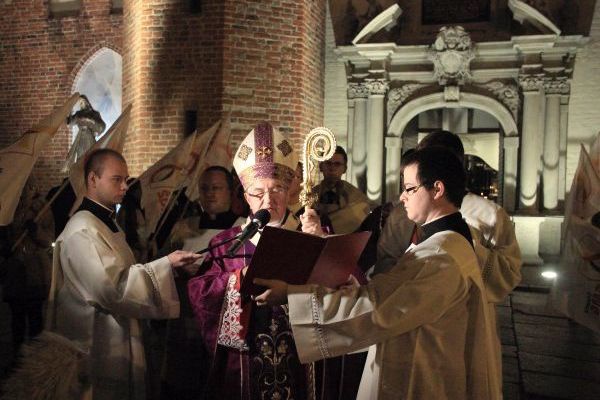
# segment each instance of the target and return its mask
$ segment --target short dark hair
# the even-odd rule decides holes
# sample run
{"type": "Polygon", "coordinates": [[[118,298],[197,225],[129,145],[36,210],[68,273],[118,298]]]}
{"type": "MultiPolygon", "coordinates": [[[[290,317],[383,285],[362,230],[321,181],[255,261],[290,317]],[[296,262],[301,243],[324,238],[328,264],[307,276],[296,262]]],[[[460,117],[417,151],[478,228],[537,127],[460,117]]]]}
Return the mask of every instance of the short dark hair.
{"type": "Polygon", "coordinates": [[[446,148],[450,150],[463,162],[464,158],[464,147],[461,140],[459,136],[449,131],[445,130],[438,130],[430,133],[424,138],[421,141],[417,146],[417,150],[423,149],[423,148],[435,146],[442,147],[446,148]]]}
{"type": "Polygon", "coordinates": [[[225,168],[221,166],[215,165],[216,166],[211,166],[205,169],[202,174],[203,175],[209,172],[220,172],[224,174],[226,178],[227,184],[228,187],[230,191],[233,191],[234,187],[234,180],[233,176],[230,171],[225,168]]]}
{"type": "Polygon", "coordinates": [[[417,176],[419,183],[429,189],[431,189],[436,181],[440,181],[444,183],[445,189],[445,194],[448,200],[459,209],[466,191],[466,174],[463,165],[452,151],[446,148],[433,146],[420,149],[406,156],[402,161],[402,170],[410,165],[417,164],[417,176]]]}
{"type": "Polygon", "coordinates": [[[126,161],[122,154],[113,149],[106,148],[102,149],[93,150],[90,154],[86,155],[84,163],[84,177],[86,188],[87,186],[87,182],[90,172],[94,172],[98,176],[100,177],[103,171],[104,165],[105,160],[112,157],[121,161],[126,164],[126,161]]]}
{"type": "Polygon", "coordinates": [[[344,148],[340,146],[336,146],[336,148],[334,154],[340,154],[343,156],[345,164],[347,164],[348,160],[348,157],[346,152],[344,148]]]}

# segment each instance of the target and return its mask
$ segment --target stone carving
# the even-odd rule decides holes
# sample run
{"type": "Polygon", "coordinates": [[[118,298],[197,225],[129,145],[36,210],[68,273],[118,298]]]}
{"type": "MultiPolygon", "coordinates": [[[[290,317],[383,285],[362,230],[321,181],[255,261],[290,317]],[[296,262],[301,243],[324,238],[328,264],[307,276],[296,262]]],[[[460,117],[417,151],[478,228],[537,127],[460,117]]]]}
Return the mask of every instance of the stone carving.
{"type": "Polygon", "coordinates": [[[430,48],[428,58],[434,63],[434,76],[440,85],[453,84],[463,85],[471,80],[472,76],[470,70],[470,62],[475,56],[473,48],[473,43],[468,33],[460,26],[442,27],[440,30],[436,40],[430,48]]]}
{"type": "Polygon", "coordinates": [[[567,77],[546,77],[544,84],[545,94],[555,94],[566,95],[570,94],[570,84],[567,77]]]}
{"type": "Polygon", "coordinates": [[[61,171],[65,173],[70,171],[72,165],[74,164],[95,144],[97,135],[104,131],[106,125],[98,111],[94,110],[88,99],[85,95],[82,94],[78,102],[79,110],[67,118],[67,123],[72,132],[76,126],[78,129],[77,134],[73,143],[68,153],[61,171]]]}
{"type": "Polygon", "coordinates": [[[520,100],[518,88],[515,84],[507,83],[501,81],[495,80],[482,84],[476,85],[489,91],[502,103],[508,108],[516,121],[517,121],[520,104],[520,100]]]}
{"type": "Polygon", "coordinates": [[[389,88],[388,82],[384,79],[365,79],[365,85],[370,95],[385,95],[385,94],[389,88]]]}
{"type": "Polygon", "coordinates": [[[369,93],[369,91],[364,83],[349,83],[348,86],[348,99],[360,98],[364,98],[368,97],[369,93]]]}
{"type": "Polygon", "coordinates": [[[518,80],[519,78],[519,84],[524,92],[531,91],[539,91],[544,85],[544,74],[543,73],[539,74],[520,74],[518,80]]]}
{"type": "Polygon", "coordinates": [[[444,99],[446,102],[459,101],[460,99],[460,87],[458,86],[445,86],[444,89],[444,99]]]}
{"type": "Polygon", "coordinates": [[[391,118],[396,110],[416,91],[426,86],[425,84],[417,83],[407,83],[400,87],[391,89],[388,94],[387,109],[388,123],[391,118]]]}

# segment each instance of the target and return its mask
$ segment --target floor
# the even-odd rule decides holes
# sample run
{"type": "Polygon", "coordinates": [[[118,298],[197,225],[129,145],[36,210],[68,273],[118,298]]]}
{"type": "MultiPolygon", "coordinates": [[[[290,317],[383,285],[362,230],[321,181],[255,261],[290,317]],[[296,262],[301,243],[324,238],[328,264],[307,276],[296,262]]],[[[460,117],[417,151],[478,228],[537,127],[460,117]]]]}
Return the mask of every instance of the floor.
{"type": "MultiPolygon", "coordinates": [[[[546,302],[551,281],[546,280],[540,276],[541,271],[553,265],[549,263],[542,267],[523,267],[523,282],[504,303],[497,308],[503,349],[504,398],[508,400],[591,399],[596,400],[600,399],[600,335],[565,318],[548,309],[546,302]]],[[[10,314],[6,303],[0,303],[0,377],[5,375],[10,363],[10,314]]]]}
{"type": "Polygon", "coordinates": [[[552,262],[540,267],[523,267],[523,283],[503,305],[497,307],[503,354],[504,396],[506,400],[541,399],[600,399],[600,335],[558,314],[547,306],[548,292],[551,282],[541,277],[540,273],[546,269],[552,269],[552,262]]]}

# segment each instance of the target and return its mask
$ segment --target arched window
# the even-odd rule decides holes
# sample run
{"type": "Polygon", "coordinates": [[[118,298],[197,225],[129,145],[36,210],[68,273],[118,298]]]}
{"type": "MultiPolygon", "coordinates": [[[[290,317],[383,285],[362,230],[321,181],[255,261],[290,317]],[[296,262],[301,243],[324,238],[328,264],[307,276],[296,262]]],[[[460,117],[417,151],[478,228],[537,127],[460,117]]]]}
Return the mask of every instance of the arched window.
{"type": "Polygon", "coordinates": [[[87,96],[93,108],[100,113],[106,125],[105,133],[107,129],[111,126],[121,113],[122,99],[122,57],[112,49],[104,47],[93,54],[81,69],[77,75],[72,88],[72,92],[78,92],[87,96]]]}

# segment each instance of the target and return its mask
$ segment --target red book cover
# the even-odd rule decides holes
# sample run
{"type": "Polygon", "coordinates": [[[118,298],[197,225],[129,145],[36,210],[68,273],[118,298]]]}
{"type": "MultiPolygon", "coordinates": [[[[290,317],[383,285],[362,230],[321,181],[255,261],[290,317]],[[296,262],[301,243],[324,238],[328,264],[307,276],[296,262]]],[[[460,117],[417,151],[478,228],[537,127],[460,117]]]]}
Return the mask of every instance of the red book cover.
{"type": "Polygon", "coordinates": [[[358,259],[364,248],[371,234],[370,232],[360,232],[348,234],[321,237],[305,233],[267,226],[263,230],[261,237],[241,286],[241,293],[246,296],[251,295],[257,295],[263,292],[264,288],[257,286],[252,283],[253,278],[279,279],[291,284],[302,284],[313,283],[328,287],[335,288],[347,281],[349,275],[356,270],[358,259]]]}

